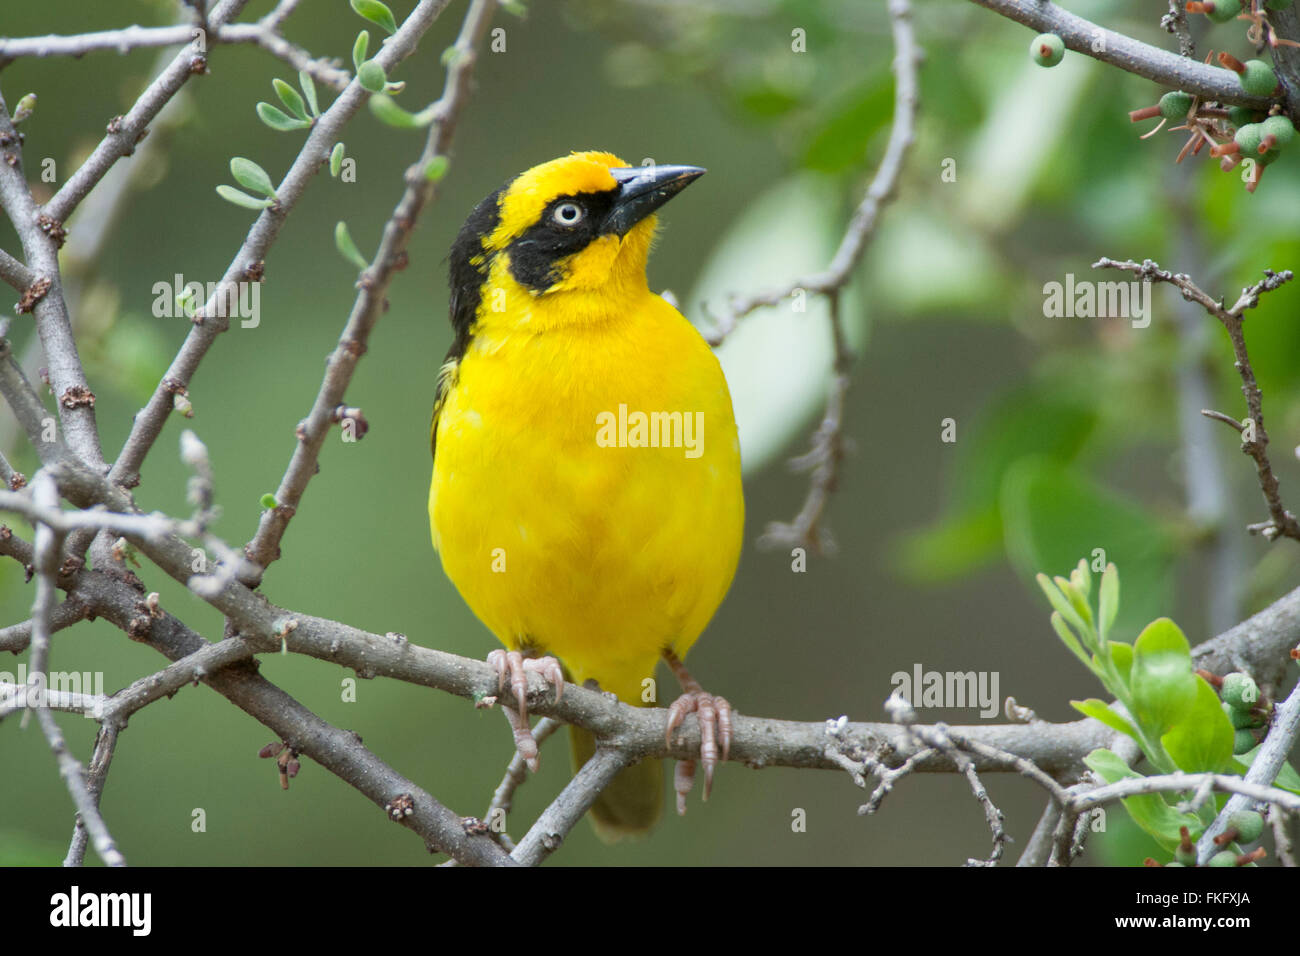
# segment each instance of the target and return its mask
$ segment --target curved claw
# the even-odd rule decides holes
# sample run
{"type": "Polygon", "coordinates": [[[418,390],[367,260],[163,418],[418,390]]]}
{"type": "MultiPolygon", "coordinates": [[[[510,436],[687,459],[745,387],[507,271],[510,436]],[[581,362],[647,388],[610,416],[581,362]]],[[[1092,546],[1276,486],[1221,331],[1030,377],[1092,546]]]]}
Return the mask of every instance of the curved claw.
{"type": "Polygon", "coordinates": [[[508,677],[516,705],[503,704],[503,709],[511,725],[516,750],[531,771],[536,772],[539,767],[539,751],[528,721],[527,700],[527,672],[532,671],[538,673],[547,681],[555,685],[557,702],[562,698],[564,679],[562,669],[558,661],[552,657],[536,658],[525,658],[520,651],[497,649],[489,653],[486,661],[496,669],[498,676],[498,693],[502,690],[508,677]]]}
{"type": "MultiPolygon", "coordinates": [[[[681,695],[668,709],[666,733],[666,741],[670,744],[673,731],[681,724],[687,714],[696,712],[701,734],[700,761],[704,767],[705,779],[704,800],[710,797],[715,769],[719,762],[719,742],[721,746],[721,762],[728,759],[732,737],[732,707],[726,699],[700,690],[691,690],[681,695]]],[[[679,813],[685,813],[685,797],[693,787],[696,767],[695,760],[678,761],[674,776],[674,785],[679,813]]]]}

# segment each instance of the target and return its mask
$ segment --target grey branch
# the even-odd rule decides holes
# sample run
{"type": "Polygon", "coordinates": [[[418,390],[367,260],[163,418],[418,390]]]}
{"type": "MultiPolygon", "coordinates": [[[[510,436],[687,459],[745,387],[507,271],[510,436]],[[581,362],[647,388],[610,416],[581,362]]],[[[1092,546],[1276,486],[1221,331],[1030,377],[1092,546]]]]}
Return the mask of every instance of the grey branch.
{"type": "Polygon", "coordinates": [[[544,812],[521,840],[511,855],[516,862],[528,866],[536,866],[559,847],[563,840],[591,807],[599,795],[631,761],[626,753],[620,750],[599,748],[544,812]]]}
{"type": "Polygon", "coordinates": [[[1046,0],[970,0],[1040,33],[1053,33],[1060,36],[1067,48],[1171,88],[1188,92],[1219,103],[1267,109],[1271,99],[1248,94],[1243,91],[1235,73],[1229,70],[1205,64],[1142,42],[1103,27],[1076,15],[1046,0]]]}
{"type": "Polygon", "coordinates": [[[24,292],[36,281],[37,276],[24,265],[4,250],[0,250],[0,278],[17,291],[24,292]]]}

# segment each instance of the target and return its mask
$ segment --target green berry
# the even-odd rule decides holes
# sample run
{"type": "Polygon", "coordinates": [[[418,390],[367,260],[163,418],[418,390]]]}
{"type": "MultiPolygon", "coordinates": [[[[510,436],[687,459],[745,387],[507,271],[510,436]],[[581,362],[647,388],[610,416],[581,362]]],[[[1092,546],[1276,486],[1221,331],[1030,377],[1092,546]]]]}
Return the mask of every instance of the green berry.
{"type": "Polygon", "coordinates": [[[1235,867],[1237,863],[1237,854],[1229,850],[1225,850],[1217,853],[1209,859],[1207,865],[1213,867],[1235,867]]]}
{"type": "Polygon", "coordinates": [[[1244,729],[1259,726],[1262,722],[1255,714],[1235,708],[1225,702],[1222,706],[1224,712],[1230,720],[1234,729],[1244,729]]]}
{"type": "MultiPolygon", "coordinates": [[[[1234,139],[1238,146],[1243,157],[1256,157],[1263,134],[1261,124],[1248,124],[1237,129],[1234,139]]],[[[1229,681],[1234,677],[1249,679],[1245,675],[1231,674],[1224,679],[1224,700],[1236,706],[1226,693],[1229,681]]]]}
{"type": "Polygon", "coordinates": [[[1258,122],[1261,118],[1261,114],[1257,111],[1249,108],[1238,106],[1233,106],[1228,109],[1228,118],[1234,127],[1240,127],[1251,123],[1258,122]]]}
{"type": "Polygon", "coordinates": [[[1264,137],[1271,136],[1275,141],[1275,148],[1281,148],[1287,145],[1293,138],[1295,134],[1295,129],[1290,119],[1282,115],[1276,115],[1268,118],[1261,124],[1264,137]]]}
{"type": "Polygon", "coordinates": [[[1208,17],[1215,22],[1222,23],[1230,21],[1241,13],[1241,0],[1205,0],[1204,9],[1208,17]]]}
{"type": "MultiPolygon", "coordinates": [[[[1248,710],[1259,703],[1259,688],[1247,674],[1235,672],[1225,676],[1221,690],[1222,699],[1237,709],[1248,710]]],[[[1243,153],[1252,156],[1256,154],[1264,133],[1263,124],[1252,124],[1238,130],[1236,140],[1243,153]]]]}
{"type": "Polygon", "coordinates": [[[1039,34],[1031,43],[1030,50],[1032,59],[1039,65],[1045,67],[1052,67],[1060,63],[1064,56],[1065,49],[1063,41],[1057,34],[1039,34]]]}
{"type": "Polygon", "coordinates": [[[1185,849],[1180,846],[1174,850],[1174,860],[1177,865],[1186,866],[1195,866],[1197,862],[1196,846],[1192,845],[1185,849]]]}
{"type": "Polygon", "coordinates": [[[1188,865],[1181,862],[1175,861],[1170,862],[1164,865],[1166,867],[1184,867],[1188,865]]]}
{"type": "Polygon", "coordinates": [[[1239,811],[1230,815],[1226,822],[1228,827],[1237,829],[1238,835],[1238,841],[1242,843],[1252,843],[1258,840],[1262,834],[1264,823],[1262,816],[1258,813],[1253,811],[1239,811]]]}
{"type": "Polygon", "coordinates": [[[1190,94],[1178,90],[1164,94],[1159,101],[1160,114],[1163,118],[1171,120],[1185,117],[1190,110],[1193,98],[1190,94]]]}
{"type": "Polygon", "coordinates": [[[1239,755],[1247,753],[1256,747],[1258,743],[1253,733],[1248,729],[1239,729],[1235,731],[1233,751],[1233,755],[1239,755]]]}
{"type": "Polygon", "coordinates": [[[1244,91],[1253,95],[1268,96],[1272,94],[1277,86],[1276,76],[1271,66],[1262,60],[1253,59],[1245,62],[1243,72],[1239,74],[1239,80],[1244,91]]]}

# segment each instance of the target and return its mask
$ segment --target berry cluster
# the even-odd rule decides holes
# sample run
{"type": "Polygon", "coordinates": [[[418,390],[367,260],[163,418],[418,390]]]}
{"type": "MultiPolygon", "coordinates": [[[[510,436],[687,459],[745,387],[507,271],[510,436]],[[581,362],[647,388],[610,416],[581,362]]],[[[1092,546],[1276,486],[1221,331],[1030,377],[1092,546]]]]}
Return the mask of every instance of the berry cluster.
{"type": "MultiPolygon", "coordinates": [[[[1280,105],[1273,105],[1267,113],[1239,106],[1224,108],[1182,91],[1167,92],[1156,105],[1129,112],[1133,123],[1159,116],[1162,122],[1143,138],[1155,134],[1167,121],[1183,119],[1184,123],[1171,129],[1187,131],[1192,134],[1175,161],[1180,162],[1190,153],[1194,155],[1209,144],[1209,155],[1220,159],[1221,168],[1227,172],[1247,161],[1245,181],[1248,192],[1254,192],[1265,168],[1278,158],[1283,148],[1294,138],[1295,128],[1290,118],[1283,113],[1280,105]]],[[[1271,97],[1279,94],[1279,84],[1272,67],[1263,60],[1253,59],[1243,63],[1227,53],[1220,53],[1218,59],[1223,66],[1234,71],[1244,92],[1257,96],[1271,97]]]]}
{"type": "MultiPolygon", "coordinates": [[[[1130,112],[1133,123],[1160,116],[1160,123],[1142,138],[1152,136],[1169,121],[1184,121],[1171,130],[1186,130],[1190,135],[1176,162],[1209,146],[1209,155],[1219,159],[1224,172],[1242,165],[1247,191],[1255,192],[1265,167],[1273,163],[1295,135],[1295,128],[1280,101],[1264,112],[1236,106],[1226,108],[1179,90],[1165,94],[1157,104],[1130,112]]],[[[1186,12],[1203,14],[1218,24],[1241,18],[1251,23],[1247,38],[1258,46],[1300,45],[1276,35],[1267,13],[1290,7],[1295,0],[1189,0],[1185,6],[1186,12]]],[[[1236,73],[1243,92],[1255,97],[1280,98],[1284,94],[1271,64],[1258,58],[1243,62],[1226,53],[1219,53],[1218,62],[1236,73]]],[[[1061,36],[1049,33],[1036,36],[1029,46],[1032,60],[1043,67],[1054,67],[1064,59],[1065,46],[1061,36]]]]}

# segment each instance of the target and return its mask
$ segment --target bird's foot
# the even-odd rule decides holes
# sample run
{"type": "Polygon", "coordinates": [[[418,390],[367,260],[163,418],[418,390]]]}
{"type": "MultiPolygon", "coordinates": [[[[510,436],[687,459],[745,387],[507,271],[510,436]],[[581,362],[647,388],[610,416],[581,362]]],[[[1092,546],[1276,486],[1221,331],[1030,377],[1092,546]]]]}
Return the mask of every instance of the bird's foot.
{"type": "Polygon", "coordinates": [[[564,684],[563,672],[559,663],[554,657],[525,658],[521,652],[498,649],[490,652],[486,661],[496,669],[498,676],[498,692],[503,691],[508,676],[516,702],[516,707],[502,701],[502,709],[511,725],[516,749],[530,771],[535,772],[539,769],[539,751],[528,720],[527,705],[527,674],[531,671],[539,674],[547,681],[555,686],[557,703],[561,698],[564,684]]]}
{"type": "MultiPolygon", "coordinates": [[[[670,742],[674,731],[689,713],[695,713],[700,726],[701,737],[700,762],[704,767],[705,781],[704,800],[708,799],[712,787],[714,771],[720,759],[724,762],[728,759],[732,736],[732,723],[733,709],[725,698],[705,692],[671,651],[665,653],[665,658],[683,686],[683,694],[668,708],[666,738],[670,742]]],[[[686,811],[686,797],[694,786],[697,762],[693,760],[679,760],[674,773],[674,786],[678,813],[683,816],[686,811]]]]}

